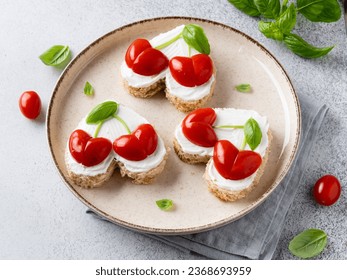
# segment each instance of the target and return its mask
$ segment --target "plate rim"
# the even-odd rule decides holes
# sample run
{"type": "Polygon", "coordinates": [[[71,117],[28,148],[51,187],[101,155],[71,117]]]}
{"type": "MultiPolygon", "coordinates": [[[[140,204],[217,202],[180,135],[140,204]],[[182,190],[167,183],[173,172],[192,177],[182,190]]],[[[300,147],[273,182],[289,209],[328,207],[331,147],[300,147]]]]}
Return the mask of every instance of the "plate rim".
{"type": "Polygon", "coordinates": [[[175,235],[180,234],[190,234],[202,232],[217,228],[237,220],[254,210],[265,201],[268,196],[275,190],[288,172],[295,159],[298,149],[302,132],[301,121],[301,111],[299,99],[292,82],[289,76],[282,65],[274,55],[258,41],[241,31],[225,24],[208,19],[194,17],[178,16],[168,16],[166,17],[157,17],[144,19],[123,25],[99,37],[80,51],[69,63],[58,78],[51,95],[46,114],[46,135],[51,156],[54,164],[57,169],[60,176],[68,189],[85,205],[106,220],[130,229],[149,234],[175,235]],[[279,176],[267,190],[255,201],[241,211],[234,214],[228,217],[215,222],[196,227],[177,229],[153,228],[139,225],[118,219],[99,209],[83,197],[73,188],[65,177],[59,166],[56,158],[53,152],[52,138],[50,132],[51,115],[54,105],[54,100],[62,82],[73,66],[89,49],[116,33],[136,25],[140,25],[148,22],[166,20],[176,20],[196,21],[215,25],[239,34],[256,45],[268,56],[275,62],[282,72],[290,87],[290,91],[293,97],[297,116],[297,129],[295,135],[296,140],[288,162],[279,176]]]}

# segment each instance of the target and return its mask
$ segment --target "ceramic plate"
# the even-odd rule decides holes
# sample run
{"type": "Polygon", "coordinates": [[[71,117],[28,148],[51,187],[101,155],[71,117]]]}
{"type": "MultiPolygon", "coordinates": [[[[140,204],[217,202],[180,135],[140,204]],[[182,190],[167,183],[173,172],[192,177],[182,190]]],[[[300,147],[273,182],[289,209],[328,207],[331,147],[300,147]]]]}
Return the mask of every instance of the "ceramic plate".
{"type": "Polygon", "coordinates": [[[47,115],[47,131],[51,154],[61,176],[71,191],[87,206],[110,221],[126,227],[149,233],[168,234],[182,234],[199,232],[214,228],[236,220],[255,208],[268,197],[282,179],[293,161],[298,145],[300,133],[300,110],[297,97],[290,81],[284,70],[275,58],[261,45],[243,33],[230,27],[214,22],[193,18],[172,17],[146,20],[128,25],[115,30],[98,39],[81,52],[68,66],[59,79],[53,93],[47,115]],[[211,45],[211,54],[217,69],[217,78],[214,98],[205,106],[216,107],[231,107],[257,110],[262,115],[267,116],[273,136],[269,160],[261,180],[255,190],[247,198],[231,203],[223,202],[210,193],[202,177],[205,165],[188,165],[179,160],[172,148],[174,129],[185,115],[174,108],[161,93],[150,99],[139,99],[129,95],[123,87],[120,72],[120,66],[127,48],[132,41],[138,37],[151,38],[162,32],[168,31],[180,24],[196,23],[203,27],[211,45]],[[153,124],[168,146],[172,149],[165,169],[153,185],[134,185],[129,178],[122,178],[116,170],[111,179],[101,187],[89,190],[80,188],[69,181],[64,161],[64,153],[69,135],[80,121],[95,105],[107,99],[113,99],[135,110],[153,124]],[[172,199],[176,205],[173,211],[166,212],[159,209],[155,201],[164,198],[172,199]],[[235,84],[250,83],[253,89],[252,93],[239,93],[234,90],[235,84]],[[86,80],[95,87],[95,96],[89,97],[84,95],[83,90],[86,80]]]}

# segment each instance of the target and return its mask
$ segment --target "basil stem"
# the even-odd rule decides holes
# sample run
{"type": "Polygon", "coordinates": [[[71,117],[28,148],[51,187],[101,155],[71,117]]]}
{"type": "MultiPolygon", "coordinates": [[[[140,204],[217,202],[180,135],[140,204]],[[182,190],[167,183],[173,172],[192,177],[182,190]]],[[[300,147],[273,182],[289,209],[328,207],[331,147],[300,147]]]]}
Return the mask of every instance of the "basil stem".
{"type": "Polygon", "coordinates": [[[131,130],[130,129],[124,120],[119,116],[115,114],[115,115],[112,116],[119,121],[125,128],[126,129],[128,134],[131,134],[131,130]]]}
{"type": "Polygon", "coordinates": [[[105,121],[106,120],[103,120],[99,122],[96,129],[94,133],[94,136],[92,137],[96,138],[97,138],[97,137],[102,126],[105,121]]]}
{"type": "Polygon", "coordinates": [[[245,138],[244,136],[243,142],[240,148],[240,151],[245,149],[247,142],[246,136],[245,138]]]}
{"type": "Polygon", "coordinates": [[[159,45],[160,46],[153,47],[158,50],[159,50],[164,48],[168,46],[176,41],[180,38],[182,37],[182,32],[180,33],[168,41],[164,43],[159,45]]]}
{"type": "Polygon", "coordinates": [[[213,126],[213,128],[221,129],[225,129],[223,128],[228,129],[228,128],[235,129],[242,129],[245,127],[242,125],[223,125],[219,126],[213,126]]]}

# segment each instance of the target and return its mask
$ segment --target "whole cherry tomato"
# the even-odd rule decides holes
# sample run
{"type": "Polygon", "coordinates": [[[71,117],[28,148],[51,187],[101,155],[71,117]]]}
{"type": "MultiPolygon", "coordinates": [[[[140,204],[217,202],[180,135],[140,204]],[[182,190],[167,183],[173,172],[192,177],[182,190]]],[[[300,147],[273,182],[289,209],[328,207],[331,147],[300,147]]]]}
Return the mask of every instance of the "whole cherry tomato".
{"type": "Polygon", "coordinates": [[[39,116],[41,109],[41,101],[39,95],[34,91],[26,91],[24,92],[23,92],[19,99],[19,106],[21,111],[24,116],[30,119],[35,119],[39,116]]]}
{"type": "Polygon", "coordinates": [[[334,204],[339,198],[341,193],[341,186],[339,181],[335,176],[331,175],[326,175],[322,177],[315,183],[313,190],[313,195],[316,201],[320,204],[325,206],[329,206],[334,204]]]}

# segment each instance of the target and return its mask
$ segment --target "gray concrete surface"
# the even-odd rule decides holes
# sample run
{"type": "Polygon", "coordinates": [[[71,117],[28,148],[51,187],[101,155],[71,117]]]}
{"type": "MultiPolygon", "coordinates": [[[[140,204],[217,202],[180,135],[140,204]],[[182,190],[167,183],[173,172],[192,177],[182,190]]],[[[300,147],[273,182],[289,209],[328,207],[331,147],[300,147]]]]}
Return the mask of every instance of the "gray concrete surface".
{"type": "Polygon", "coordinates": [[[188,0],[166,1],[159,0],[107,1],[79,0],[74,1],[60,0],[45,1],[41,0],[23,1],[1,0],[0,13],[0,84],[1,140],[0,151],[0,179],[0,259],[201,259],[202,257],[189,255],[145,236],[95,219],[85,214],[85,206],[77,200],[63,184],[51,160],[46,140],[44,113],[38,121],[32,122],[23,118],[18,109],[18,97],[24,90],[33,89],[40,93],[45,110],[49,101],[51,92],[60,72],[43,65],[37,57],[42,51],[55,44],[68,44],[75,54],[101,35],[123,25],[142,19],[161,16],[190,16],[204,18],[224,23],[247,33],[266,47],[279,59],[291,78],[297,91],[328,105],[330,110],[314,148],[297,195],[287,219],[274,259],[293,259],[287,248],[290,238],[308,227],[315,227],[325,230],[329,236],[328,247],[317,259],[347,259],[346,145],[347,127],[347,44],[343,21],[329,24],[312,24],[302,17],[298,18],[297,32],[309,41],[319,46],[336,45],[332,53],[322,59],[306,60],[295,56],[280,44],[264,37],[257,31],[257,20],[244,15],[224,0],[210,0],[198,1],[188,0]],[[337,204],[329,208],[318,206],[312,199],[310,190],[317,178],[326,173],[334,174],[340,178],[343,188],[342,196],[337,204]]]}

